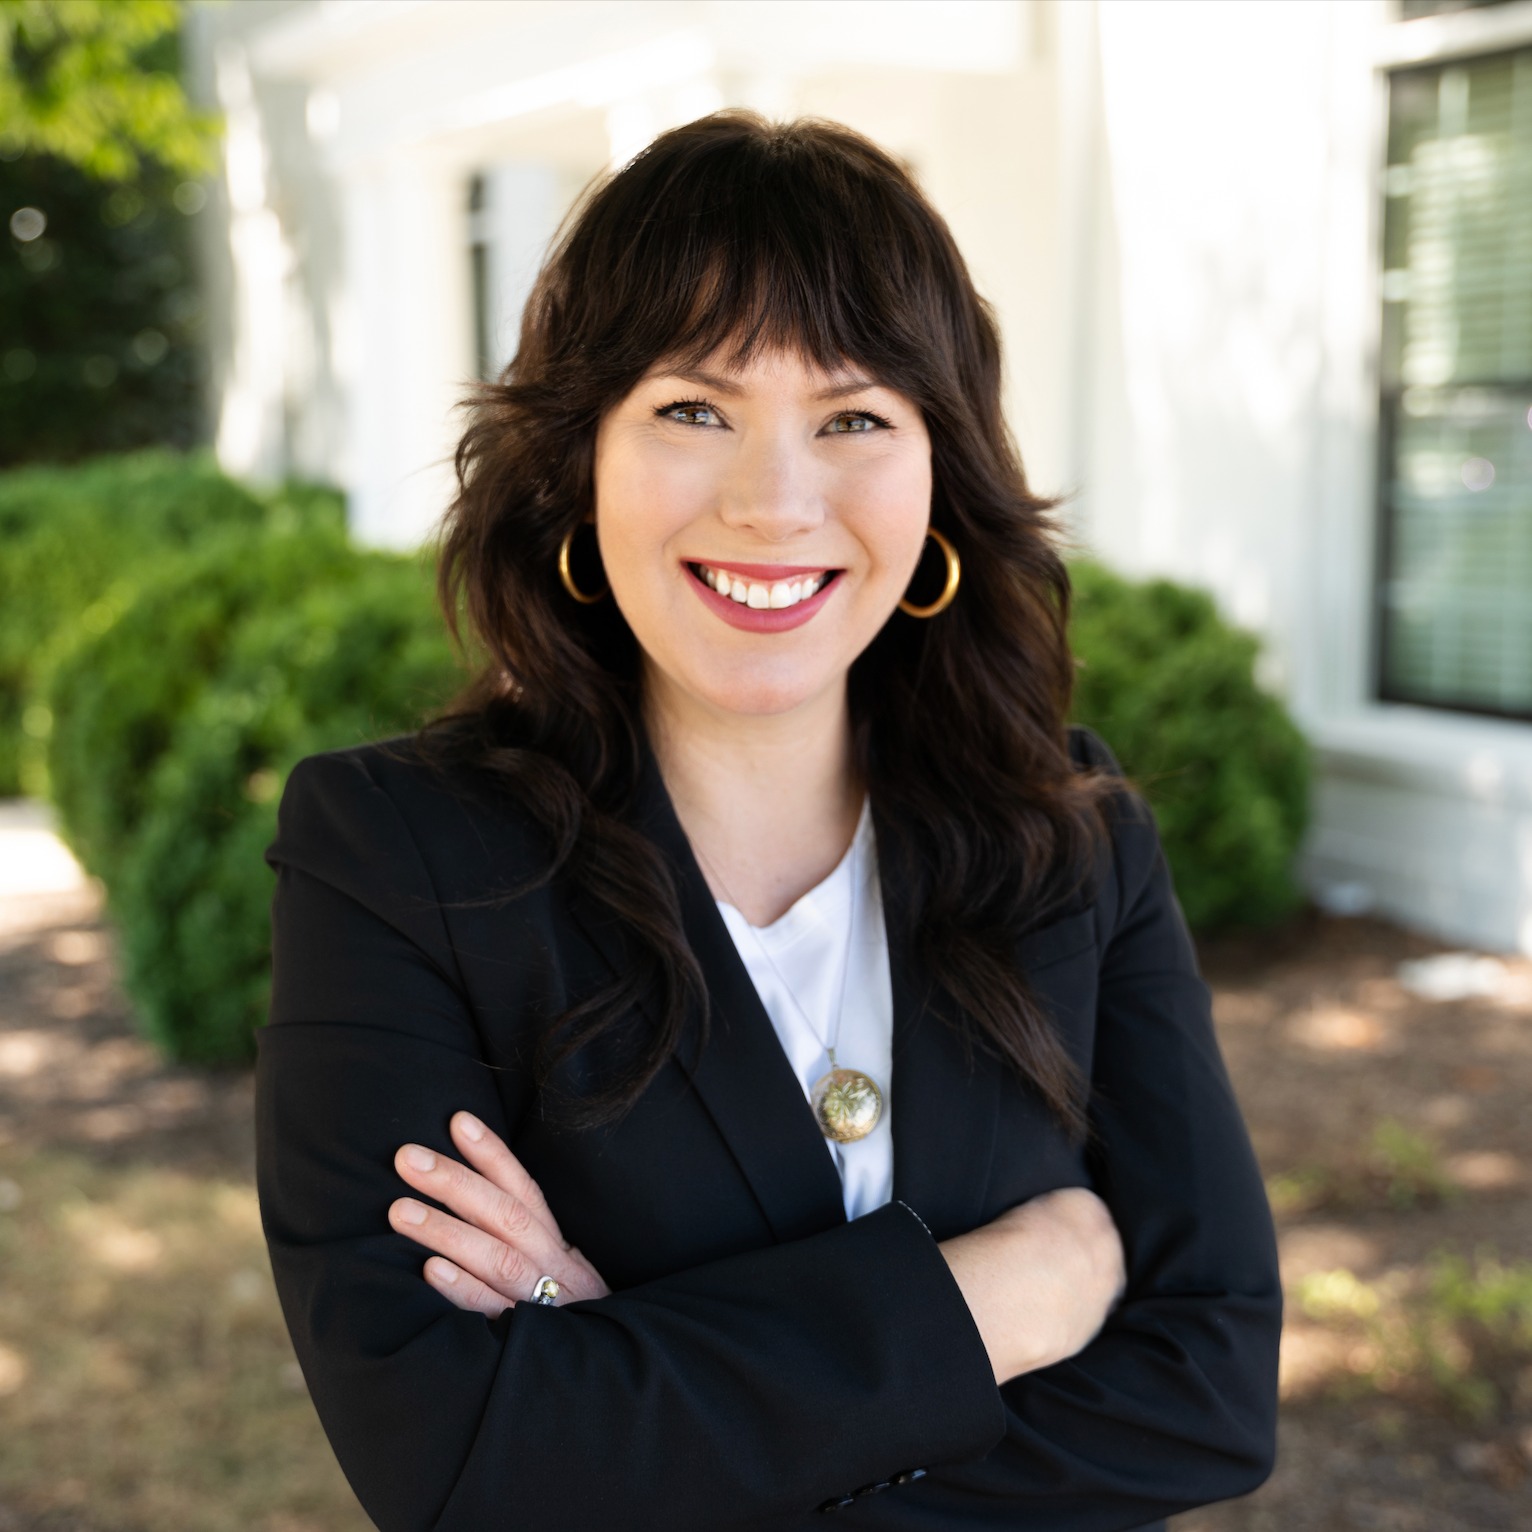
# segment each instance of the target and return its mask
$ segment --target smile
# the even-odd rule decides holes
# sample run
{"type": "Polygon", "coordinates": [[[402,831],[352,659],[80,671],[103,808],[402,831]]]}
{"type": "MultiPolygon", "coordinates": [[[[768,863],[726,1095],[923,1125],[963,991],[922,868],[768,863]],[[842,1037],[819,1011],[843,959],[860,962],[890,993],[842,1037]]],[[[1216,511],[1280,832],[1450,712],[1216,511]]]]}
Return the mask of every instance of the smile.
{"type": "Polygon", "coordinates": [[[825,585],[835,571],[820,571],[806,575],[798,574],[771,582],[747,578],[739,573],[703,564],[694,564],[688,567],[711,588],[739,604],[758,610],[789,608],[812,596],[825,585]]]}
{"type": "Polygon", "coordinates": [[[684,563],[694,589],[709,608],[731,626],[755,632],[779,632],[800,626],[820,610],[836,587],[841,570],[798,566],[744,564],[727,566],[688,561],[684,563]]]}

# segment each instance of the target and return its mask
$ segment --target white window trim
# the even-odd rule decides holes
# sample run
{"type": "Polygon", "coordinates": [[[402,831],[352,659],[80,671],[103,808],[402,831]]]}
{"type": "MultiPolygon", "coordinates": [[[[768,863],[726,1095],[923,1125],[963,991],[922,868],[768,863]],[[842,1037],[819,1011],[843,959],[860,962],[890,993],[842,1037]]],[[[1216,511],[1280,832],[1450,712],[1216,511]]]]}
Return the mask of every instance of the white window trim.
{"type": "Polygon", "coordinates": [[[1515,0],[1511,3],[1395,22],[1377,32],[1375,64],[1382,71],[1417,65],[1429,65],[1457,58],[1513,49],[1532,43],[1532,0],[1515,0]]]}
{"type": "MultiPolygon", "coordinates": [[[[1320,756],[1322,770],[1351,778],[1411,787],[1522,811],[1532,809],[1532,725],[1526,721],[1376,699],[1374,695],[1377,581],[1382,305],[1383,174],[1388,132],[1388,76],[1395,70],[1532,45],[1532,0],[1402,22],[1393,19],[1394,5],[1378,0],[1368,29],[1372,78],[1368,131],[1354,135],[1350,155],[1340,149],[1330,168],[1324,333],[1326,417],[1340,423],[1320,443],[1316,475],[1322,516],[1316,577],[1327,661],[1295,700],[1298,716],[1320,756]],[[1365,237],[1359,229],[1353,202],[1360,187],[1366,199],[1365,237]]],[[[1358,67],[1357,52],[1342,48],[1332,64],[1341,75],[1358,67]]]]}

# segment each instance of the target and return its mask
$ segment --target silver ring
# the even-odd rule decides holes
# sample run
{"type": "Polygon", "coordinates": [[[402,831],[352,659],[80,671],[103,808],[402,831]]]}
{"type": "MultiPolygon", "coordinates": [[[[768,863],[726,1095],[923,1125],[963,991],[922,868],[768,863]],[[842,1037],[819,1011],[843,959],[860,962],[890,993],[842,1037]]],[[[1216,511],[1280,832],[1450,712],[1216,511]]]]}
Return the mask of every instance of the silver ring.
{"type": "Polygon", "coordinates": [[[560,1291],[560,1284],[550,1274],[539,1277],[534,1286],[530,1301],[541,1306],[551,1306],[555,1304],[560,1291]]]}

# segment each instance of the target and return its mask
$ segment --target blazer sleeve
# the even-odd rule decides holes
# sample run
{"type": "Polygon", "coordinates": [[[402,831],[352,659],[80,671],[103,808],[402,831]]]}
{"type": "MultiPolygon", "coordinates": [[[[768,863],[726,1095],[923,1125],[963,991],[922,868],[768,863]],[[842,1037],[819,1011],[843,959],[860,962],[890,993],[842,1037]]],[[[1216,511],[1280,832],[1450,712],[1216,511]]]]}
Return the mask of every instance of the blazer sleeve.
{"type": "Polygon", "coordinates": [[[282,1313],[321,1423],[360,1504],[383,1532],[591,1531],[802,1526],[820,1503],[916,1466],[983,1454],[1001,1438],[1005,1413],[980,1336],[936,1243],[911,1211],[896,1203],[812,1237],[759,1249],[596,1299],[555,1307],[519,1305],[493,1320],[454,1306],[422,1277],[427,1250],[390,1227],[388,1205],[411,1190],[394,1171],[394,1153],[409,1140],[458,1158],[447,1127],[452,1112],[467,1108],[512,1143],[518,1122],[488,1067],[427,869],[398,806],[355,751],[307,757],[288,778],[268,859],[278,872],[272,907],[273,988],[269,1023],[256,1033],[256,1189],[282,1313]]]}
{"type": "MultiPolygon", "coordinates": [[[[1210,1004],[1150,807],[1126,786],[1115,795],[1112,886],[1106,890],[1093,1077],[1093,1121],[1101,1138],[1092,1165],[1094,1188],[1108,1205],[1124,1244],[1128,1279],[1124,1296],[1094,1340],[1074,1357],[1004,1383],[1005,1437],[980,1463],[939,1467],[899,1497],[879,1496],[865,1520],[881,1532],[929,1532],[954,1526],[1046,1526],[1050,1532],[1115,1532],[1254,1490],[1270,1476],[1275,1462],[1282,1297],[1275,1232],[1264,1184],[1217,1042],[1210,1004]]],[[[1121,776],[1121,768],[1099,737],[1081,728],[1075,732],[1088,762],[1121,776]]]]}

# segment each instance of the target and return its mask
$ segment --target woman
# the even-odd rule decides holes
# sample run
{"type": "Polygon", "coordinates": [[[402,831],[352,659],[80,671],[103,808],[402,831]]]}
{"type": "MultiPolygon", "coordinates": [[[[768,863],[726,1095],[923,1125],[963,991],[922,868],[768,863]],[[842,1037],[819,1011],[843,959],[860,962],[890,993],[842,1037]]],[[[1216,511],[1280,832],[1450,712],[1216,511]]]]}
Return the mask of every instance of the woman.
{"type": "Polygon", "coordinates": [[[272,848],[274,991],[257,1073],[259,1198],[284,1314],[321,1420],[363,1506],[384,1530],[800,1528],[837,1509],[875,1528],[1130,1529],[1256,1487],[1272,1469],[1281,1299],[1271,1218],[1151,815],[1096,735],[1068,725],[1067,581],[1044,502],[1029,494],[1001,416],[997,333],[942,222],[894,160],[846,129],[724,112],[664,135],[581,206],[543,268],[508,373],[477,396],[440,550],[443,609],[484,651],[482,674],[456,705],[415,736],[308,757],[289,777],[272,848]]]}

